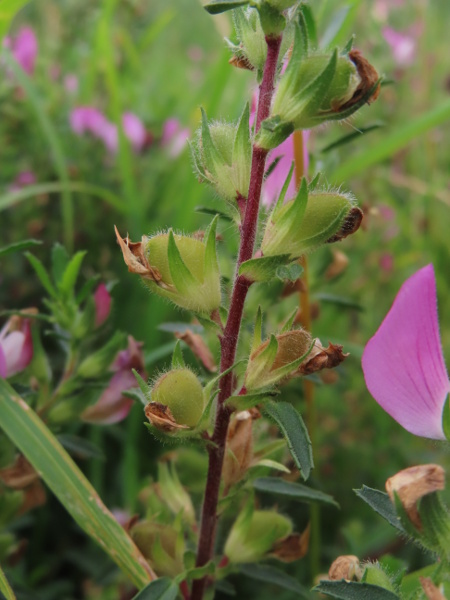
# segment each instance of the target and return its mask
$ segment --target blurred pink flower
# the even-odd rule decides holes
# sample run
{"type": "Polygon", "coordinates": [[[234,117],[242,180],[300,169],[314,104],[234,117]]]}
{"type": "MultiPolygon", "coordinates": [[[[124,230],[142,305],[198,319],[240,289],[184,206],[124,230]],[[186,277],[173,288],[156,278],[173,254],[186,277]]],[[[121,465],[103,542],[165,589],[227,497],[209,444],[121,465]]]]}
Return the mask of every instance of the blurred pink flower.
{"type": "Polygon", "coordinates": [[[12,376],[26,368],[32,359],[33,353],[33,347],[31,331],[30,320],[18,316],[14,316],[9,319],[0,332],[0,378],[7,378],[12,376]]]}
{"type": "Polygon", "coordinates": [[[110,313],[111,305],[111,297],[105,285],[102,282],[97,288],[94,295],[95,306],[96,310],[95,325],[96,328],[100,327],[107,319],[110,313]]]}
{"type": "Polygon", "coordinates": [[[385,252],[383,253],[382,253],[379,259],[379,265],[381,270],[387,273],[391,273],[393,271],[394,265],[394,257],[391,253],[385,252]]]}
{"type": "Polygon", "coordinates": [[[385,21],[388,19],[390,12],[393,8],[398,8],[404,4],[404,0],[376,0],[373,7],[373,11],[374,15],[378,20],[385,21]]]}
{"type": "Polygon", "coordinates": [[[142,376],[144,373],[144,364],[142,350],[142,343],[136,341],[133,337],[129,336],[128,341],[128,347],[126,350],[119,352],[111,368],[114,373],[107,387],[95,404],[88,407],[81,415],[81,419],[86,422],[106,425],[116,423],[126,418],[133,404],[133,400],[123,396],[123,392],[132,388],[139,387],[131,369],[136,369],[142,376]]]}
{"type": "Polygon", "coordinates": [[[175,158],[181,154],[187,143],[190,133],[189,128],[183,128],[178,120],[174,118],[169,118],[164,122],[161,140],[162,146],[167,148],[169,155],[173,158],[175,158]]]}
{"type": "MultiPolygon", "coordinates": [[[[112,153],[116,153],[118,149],[118,130],[116,125],[107,119],[107,118],[102,112],[95,108],[90,106],[80,106],[71,111],[70,117],[70,124],[73,131],[78,135],[89,133],[103,142],[108,151],[112,153]]],[[[146,132],[145,127],[142,122],[137,116],[130,112],[126,112],[122,117],[122,123],[124,130],[125,137],[129,140],[135,150],[140,151],[144,147],[146,140],[146,132]]]]}
{"type": "Polygon", "coordinates": [[[32,76],[34,72],[36,59],[38,51],[38,44],[36,36],[32,28],[28,26],[25,26],[20,29],[15,37],[9,38],[11,37],[5,38],[4,45],[10,49],[15,60],[28,75],[32,76]]]}
{"type": "Polygon", "coordinates": [[[390,27],[384,27],[382,30],[383,37],[389,45],[391,49],[393,58],[398,67],[408,67],[414,63],[417,46],[417,38],[419,34],[417,28],[412,28],[407,32],[403,32],[397,31],[390,27]]]}
{"type": "Polygon", "coordinates": [[[122,124],[125,135],[130,142],[133,148],[136,152],[140,152],[145,146],[147,138],[147,132],[143,122],[133,113],[127,112],[122,115],[122,124]]]}
{"type": "Polygon", "coordinates": [[[63,82],[65,90],[70,94],[74,94],[78,91],[79,85],[78,77],[74,74],[67,74],[64,78],[63,82]]]}
{"type": "Polygon", "coordinates": [[[9,189],[12,191],[15,191],[23,188],[29,185],[33,185],[36,181],[36,177],[34,173],[28,170],[29,171],[22,171],[19,173],[11,184],[9,189]]]}
{"type": "Polygon", "coordinates": [[[362,356],[362,366],[368,390],[383,409],[408,431],[419,436],[435,439],[445,439],[442,421],[444,406],[450,390],[450,383],[444,362],[439,334],[435,277],[432,265],[428,265],[417,272],[403,284],[390,310],[375,335],[369,341],[362,356]]]}

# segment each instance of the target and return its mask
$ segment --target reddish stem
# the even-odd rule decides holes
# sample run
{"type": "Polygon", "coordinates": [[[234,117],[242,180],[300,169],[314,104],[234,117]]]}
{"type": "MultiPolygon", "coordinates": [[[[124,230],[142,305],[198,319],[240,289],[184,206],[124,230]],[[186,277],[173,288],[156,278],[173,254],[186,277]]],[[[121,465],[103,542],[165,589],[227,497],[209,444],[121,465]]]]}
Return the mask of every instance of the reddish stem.
{"type": "MultiPolygon", "coordinates": [[[[227,322],[221,340],[221,356],[220,373],[224,372],[234,364],[245,301],[251,282],[244,277],[237,274],[241,263],[252,258],[257,228],[260,198],[265,169],[265,163],[268,152],[254,145],[248,198],[245,208],[245,214],[241,230],[241,239],[234,283],[227,322]]],[[[209,465],[204,499],[196,566],[202,566],[212,559],[217,518],[217,509],[228,426],[232,411],[224,402],[233,394],[233,374],[229,373],[221,379],[214,432],[211,439],[212,443],[209,447],[209,465]]],[[[260,88],[255,133],[259,130],[262,121],[269,116],[281,41],[281,37],[266,37],[268,50],[262,82],[260,88]]],[[[205,588],[206,578],[193,581],[191,600],[202,600],[205,588]]]]}

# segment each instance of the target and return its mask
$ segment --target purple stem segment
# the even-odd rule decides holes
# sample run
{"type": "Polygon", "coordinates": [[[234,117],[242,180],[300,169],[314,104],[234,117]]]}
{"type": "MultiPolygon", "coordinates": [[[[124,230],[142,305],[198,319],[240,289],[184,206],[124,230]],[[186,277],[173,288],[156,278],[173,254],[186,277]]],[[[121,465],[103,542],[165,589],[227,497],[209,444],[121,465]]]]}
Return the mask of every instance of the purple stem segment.
{"type": "MultiPolygon", "coordinates": [[[[248,199],[245,206],[245,214],[241,230],[241,238],[235,278],[227,321],[221,341],[221,356],[220,373],[224,372],[234,364],[245,301],[251,282],[244,277],[238,275],[239,268],[242,263],[252,258],[257,228],[261,191],[264,177],[265,165],[268,152],[254,145],[248,199]]],[[[233,374],[229,373],[221,379],[214,432],[208,449],[209,463],[203,506],[196,565],[203,566],[212,558],[214,546],[217,517],[217,509],[228,426],[232,411],[224,402],[233,394],[233,374]]],[[[266,37],[268,51],[260,90],[255,132],[259,131],[262,121],[269,116],[281,42],[281,37],[266,37]]],[[[202,600],[205,588],[206,578],[193,581],[191,600],[202,600]]]]}

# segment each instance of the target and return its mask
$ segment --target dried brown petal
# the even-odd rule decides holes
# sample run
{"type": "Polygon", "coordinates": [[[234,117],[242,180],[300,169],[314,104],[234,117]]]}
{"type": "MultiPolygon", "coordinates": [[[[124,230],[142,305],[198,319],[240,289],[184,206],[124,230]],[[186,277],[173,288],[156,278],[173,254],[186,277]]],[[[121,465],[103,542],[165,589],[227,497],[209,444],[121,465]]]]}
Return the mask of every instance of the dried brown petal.
{"type": "Polygon", "coordinates": [[[145,241],[147,238],[143,235],[141,242],[131,242],[128,236],[122,239],[115,225],[115,230],[117,241],[122,251],[123,257],[129,271],[130,272],[138,274],[144,278],[162,284],[161,280],[161,276],[158,270],[150,265],[146,257],[144,250],[145,241]]]}
{"type": "Polygon", "coordinates": [[[349,263],[349,259],[346,254],[339,250],[333,249],[332,252],[332,261],[327,268],[325,272],[325,278],[329,280],[334,278],[342,274],[347,268],[349,263]]]}
{"type": "Polygon", "coordinates": [[[328,575],[329,579],[333,581],[344,579],[348,581],[358,581],[361,579],[362,573],[360,566],[360,562],[357,556],[351,555],[344,555],[337,558],[332,564],[329,570],[328,575]]]}
{"type": "Polygon", "coordinates": [[[349,356],[349,353],[342,353],[343,346],[341,345],[329,343],[328,349],[321,346],[319,339],[317,340],[311,352],[306,359],[297,370],[296,375],[307,375],[321,370],[327,368],[333,368],[337,366],[349,356]]]}
{"type": "Polygon", "coordinates": [[[426,596],[430,600],[446,600],[445,596],[438,589],[431,580],[430,578],[419,577],[420,582],[426,596]]]}
{"type": "Polygon", "coordinates": [[[415,466],[401,471],[386,481],[386,490],[392,502],[394,502],[394,493],[397,494],[408,516],[414,525],[419,529],[422,527],[421,521],[417,509],[417,502],[424,496],[437,491],[444,490],[445,486],[445,470],[439,465],[433,464],[415,466]]]}
{"type": "Polygon", "coordinates": [[[253,71],[254,67],[253,66],[245,56],[241,56],[235,55],[229,60],[229,64],[237,68],[253,71]]]}
{"type": "Polygon", "coordinates": [[[15,462],[10,466],[0,470],[0,478],[7,487],[17,490],[24,489],[38,479],[39,475],[23,455],[19,455],[15,460],[15,462]]]}
{"type": "MultiPolygon", "coordinates": [[[[376,84],[379,79],[379,76],[375,68],[370,64],[368,60],[364,58],[359,50],[354,49],[349,52],[349,58],[355,65],[361,81],[351,99],[337,109],[340,111],[347,109],[360,101],[362,97],[368,93],[376,84]]],[[[378,85],[366,103],[370,104],[377,99],[380,91],[380,83],[378,85]]]]}
{"type": "Polygon", "coordinates": [[[287,282],[284,286],[283,290],[281,294],[281,298],[287,297],[295,293],[303,293],[307,291],[307,289],[304,280],[300,278],[293,282],[287,282]]]}
{"type": "Polygon", "coordinates": [[[358,230],[361,225],[364,215],[363,211],[358,207],[355,206],[350,210],[343,223],[340,229],[331,237],[325,243],[332,243],[341,241],[358,230]]]}
{"type": "Polygon", "coordinates": [[[284,562],[292,562],[300,559],[304,557],[308,551],[310,535],[310,525],[300,534],[292,534],[275,545],[272,550],[271,555],[284,562]]]}
{"type": "Polygon", "coordinates": [[[242,411],[235,414],[228,431],[225,455],[222,472],[222,477],[226,488],[241,480],[251,464],[253,457],[253,439],[252,432],[253,414],[249,411],[242,411]]]}
{"type": "Polygon", "coordinates": [[[196,357],[200,359],[205,368],[211,372],[217,372],[217,366],[215,363],[213,355],[203,339],[199,334],[195,334],[192,330],[188,329],[184,333],[175,332],[175,337],[185,342],[192,351],[196,357]]]}
{"type": "Polygon", "coordinates": [[[166,432],[172,432],[183,429],[189,429],[189,426],[178,424],[175,420],[169,407],[157,402],[150,402],[145,408],[145,414],[151,424],[155,426],[156,428],[166,432]]]}

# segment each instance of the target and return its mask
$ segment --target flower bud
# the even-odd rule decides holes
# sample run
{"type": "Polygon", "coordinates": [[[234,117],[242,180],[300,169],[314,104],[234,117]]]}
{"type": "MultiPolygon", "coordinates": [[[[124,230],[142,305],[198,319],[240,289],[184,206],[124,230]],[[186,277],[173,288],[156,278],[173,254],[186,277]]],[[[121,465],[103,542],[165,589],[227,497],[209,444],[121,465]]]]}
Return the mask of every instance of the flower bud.
{"type": "Polygon", "coordinates": [[[170,300],[180,307],[200,313],[210,313],[219,308],[221,300],[220,287],[220,277],[217,260],[215,235],[217,222],[216,217],[206,232],[204,241],[186,236],[173,234],[172,229],[167,233],[159,234],[150,238],[143,236],[141,242],[133,243],[127,238],[121,239],[116,228],[117,238],[123,254],[124,260],[129,270],[142,276],[146,285],[157,294],[170,300]]]}
{"type": "Polygon", "coordinates": [[[274,511],[270,510],[253,511],[253,506],[250,510],[244,509],[232,527],[225,545],[224,552],[231,563],[249,563],[258,561],[269,555],[278,542],[286,538],[292,533],[292,524],[290,520],[274,511]]]}
{"type": "Polygon", "coordinates": [[[191,498],[182,485],[173,464],[170,469],[168,465],[164,463],[158,463],[158,478],[157,491],[162,500],[170,509],[175,515],[182,514],[185,521],[192,525],[195,523],[195,512],[191,498]]]}
{"type": "Polygon", "coordinates": [[[246,410],[236,413],[228,429],[224,461],[222,471],[222,478],[225,488],[228,488],[242,479],[250,466],[253,458],[253,437],[252,432],[253,418],[251,412],[246,410]]]}
{"type": "MultiPolygon", "coordinates": [[[[376,99],[379,91],[379,80],[377,72],[357,50],[351,50],[347,53],[339,54],[337,50],[329,54],[309,54],[300,27],[296,25],[293,51],[287,69],[281,78],[275,94],[270,117],[266,124],[263,122],[261,131],[257,139],[257,144],[262,148],[270,149],[282,142],[276,134],[289,124],[294,129],[309,129],[329,120],[339,120],[347,118],[363,105],[376,99]],[[276,132],[272,131],[274,120],[278,120],[279,128],[276,132]]],[[[286,128],[286,137],[290,134],[286,128]]]]}
{"type": "Polygon", "coordinates": [[[363,582],[372,585],[380,587],[395,593],[396,591],[395,587],[393,583],[388,575],[383,569],[379,563],[375,563],[367,565],[364,571],[362,579],[363,582]]]}
{"type": "Polygon", "coordinates": [[[273,385],[296,371],[299,366],[307,357],[312,347],[312,339],[309,333],[304,330],[291,330],[276,336],[272,335],[271,338],[260,345],[251,354],[248,362],[245,379],[245,386],[249,391],[273,385]]]}
{"type": "MultiPolygon", "coordinates": [[[[9,378],[27,367],[33,356],[33,342],[31,330],[30,320],[18,316],[14,316],[9,319],[0,332],[0,378],[9,378]]],[[[37,313],[36,309],[27,309],[30,314],[37,313]]]]}
{"type": "Polygon", "coordinates": [[[351,232],[356,231],[357,227],[345,227],[348,221],[353,221],[353,210],[360,210],[354,206],[355,200],[351,195],[335,191],[320,191],[308,192],[306,181],[304,180],[295,198],[283,204],[278,201],[267,222],[261,247],[264,256],[274,256],[282,254],[289,254],[294,259],[328,242],[342,239],[351,232]]]}
{"type": "Polygon", "coordinates": [[[210,125],[207,121],[206,114],[202,110],[202,127],[198,134],[197,146],[193,148],[193,157],[196,170],[201,180],[210,183],[218,194],[228,202],[235,203],[238,197],[247,198],[250,176],[252,150],[249,126],[249,107],[247,103],[241,116],[239,123],[235,124],[217,122],[210,125]]]}
{"type": "Polygon", "coordinates": [[[238,8],[233,11],[233,20],[236,33],[239,43],[235,45],[227,39],[227,42],[234,55],[230,62],[234,65],[239,67],[257,71],[258,73],[262,73],[266,59],[267,53],[267,46],[264,33],[261,25],[258,11],[255,8],[247,7],[245,8],[238,8]]]}
{"type": "Polygon", "coordinates": [[[196,426],[202,415],[204,407],[204,398],[202,385],[193,372],[186,368],[178,368],[165,373],[156,381],[151,392],[152,401],[147,406],[145,410],[146,415],[152,424],[156,427],[167,431],[171,431],[182,428],[192,428],[196,426]]]}
{"type": "Polygon", "coordinates": [[[330,567],[328,574],[329,581],[338,581],[342,579],[349,581],[358,581],[361,579],[362,573],[358,557],[353,555],[344,555],[337,558],[330,567]]]}
{"type": "Polygon", "coordinates": [[[165,576],[174,577],[183,571],[183,557],[185,546],[182,533],[178,531],[172,526],[164,524],[153,523],[148,521],[141,521],[132,527],[130,534],[133,540],[146,559],[159,576],[165,576]]]}

